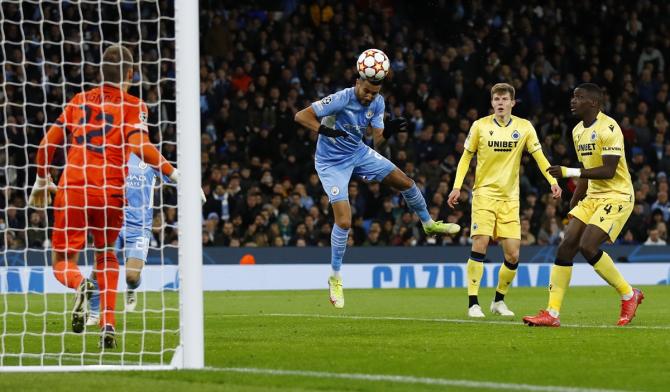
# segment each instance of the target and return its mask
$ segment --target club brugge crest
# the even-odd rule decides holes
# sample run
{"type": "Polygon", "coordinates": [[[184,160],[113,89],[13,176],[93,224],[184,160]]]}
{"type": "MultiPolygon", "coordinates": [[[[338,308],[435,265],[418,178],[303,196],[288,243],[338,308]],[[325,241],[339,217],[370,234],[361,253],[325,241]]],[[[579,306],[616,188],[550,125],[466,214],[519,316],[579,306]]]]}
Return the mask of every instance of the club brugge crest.
{"type": "Polygon", "coordinates": [[[372,118],[374,113],[373,112],[372,110],[368,110],[366,113],[366,117],[367,119],[371,119],[372,118]]]}
{"type": "Polygon", "coordinates": [[[334,196],[338,195],[340,192],[339,188],[337,186],[333,186],[331,189],[331,194],[334,196]]]}
{"type": "Polygon", "coordinates": [[[520,136],[520,132],[519,134],[518,130],[514,130],[514,131],[511,136],[514,140],[518,140],[520,136]]]}
{"type": "Polygon", "coordinates": [[[597,137],[597,135],[595,131],[593,131],[591,135],[591,141],[595,141],[597,137]]]}

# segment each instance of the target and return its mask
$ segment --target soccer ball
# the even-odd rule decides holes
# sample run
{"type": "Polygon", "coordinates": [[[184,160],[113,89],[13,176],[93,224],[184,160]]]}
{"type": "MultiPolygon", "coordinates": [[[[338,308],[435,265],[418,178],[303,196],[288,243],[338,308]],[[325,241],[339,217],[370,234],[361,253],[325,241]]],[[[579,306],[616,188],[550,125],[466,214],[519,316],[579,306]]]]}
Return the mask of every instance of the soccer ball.
{"type": "Polygon", "coordinates": [[[361,78],[375,82],[379,82],[383,80],[389,72],[390,66],[390,61],[383,51],[376,49],[366,49],[359,57],[357,61],[357,69],[361,78]]]}

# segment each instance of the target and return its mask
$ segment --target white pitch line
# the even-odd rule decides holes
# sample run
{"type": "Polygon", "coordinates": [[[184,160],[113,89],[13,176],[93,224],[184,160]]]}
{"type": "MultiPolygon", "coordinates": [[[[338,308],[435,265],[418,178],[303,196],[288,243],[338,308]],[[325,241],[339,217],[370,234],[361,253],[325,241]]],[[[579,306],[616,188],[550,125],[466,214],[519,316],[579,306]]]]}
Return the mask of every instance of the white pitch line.
{"type": "Polygon", "coordinates": [[[498,382],[420,377],[397,375],[372,374],[350,373],[340,373],[316,371],[290,370],[259,368],[243,368],[232,367],[228,368],[206,368],[206,370],[224,372],[258,374],[267,375],[292,376],[319,378],[330,378],[352,380],[358,380],[412,384],[434,385],[467,388],[485,388],[495,390],[516,390],[546,392],[621,392],[622,390],[601,389],[559,386],[548,386],[528,384],[512,383],[502,383],[498,382]]]}
{"type": "MultiPolygon", "coordinates": [[[[467,324],[492,324],[512,326],[519,326],[523,325],[521,321],[515,322],[511,321],[485,320],[457,319],[439,318],[419,318],[391,316],[366,316],[344,315],[305,314],[299,313],[263,313],[261,314],[226,314],[222,317],[286,317],[309,318],[328,318],[341,319],[364,320],[410,321],[446,323],[467,324]]],[[[659,330],[670,330],[670,326],[645,326],[629,325],[624,327],[613,325],[564,324],[563,324],[560,327],[579,328],[616,329],[624,330],[629,329],[659,330]]]]}

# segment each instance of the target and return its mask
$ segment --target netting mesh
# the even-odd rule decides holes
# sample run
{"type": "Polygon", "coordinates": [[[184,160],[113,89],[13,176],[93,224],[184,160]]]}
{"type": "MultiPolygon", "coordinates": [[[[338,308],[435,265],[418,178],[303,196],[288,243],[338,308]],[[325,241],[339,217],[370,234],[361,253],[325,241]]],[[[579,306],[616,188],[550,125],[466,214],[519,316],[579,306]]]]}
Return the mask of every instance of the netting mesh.
{"type": "MultiPolygon", "coordinates": [[[[34,209],[26,205],[36,174],[35,156],[41,140],[73,95],[100,85],[100,61],[105,48],[113,44],[122,44],[132,51],[136,66],[130,93],[147,103],[150,138],[170,162],[176,162],[176,148],[174,32],[174,11],[172,1],[117,1],[3,0],[0,5],[1,37],[0,112],[2,128],[0,136],[0,296],[0,366],[119,364],[168,364],[179,341],[179,323],[177,265],[176,188],[172,185],[164,185],[155,189],[153,221],[148,223],[150,249],[138,294],[138,306],[133,313],[124,310],[125,275],[123,266],[120,271],[117,306],[117,349],[104,351],[98,348],[100,331],[98,326],[88,327],[82,335],[71,332],[69,324],[74,291],[63,286],[54,278],[51,268],[51,231],[54,208],[34,209]]],[[[83,276],[89,276],[95,262],[91,237],[79,258],[79,265],[83,276]]],[[[65,162],[66,147],[57,150],[49,170],[56,183],[65,162]]],[[[123,264],[123,253],[119,253],[119,261],[123,264]]]]}

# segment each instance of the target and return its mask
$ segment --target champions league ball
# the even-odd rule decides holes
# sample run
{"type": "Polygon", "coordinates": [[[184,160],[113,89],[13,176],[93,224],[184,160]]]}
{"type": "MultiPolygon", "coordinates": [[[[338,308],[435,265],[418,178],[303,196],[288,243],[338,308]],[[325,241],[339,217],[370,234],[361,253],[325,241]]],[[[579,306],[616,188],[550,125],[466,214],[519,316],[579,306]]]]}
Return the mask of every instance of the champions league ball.
{"type": "Polygon", "coordinates": [[[390,66],[390,62],[385,53],[377,49],[366,49],[359,57],[357,61],[357,69],[361,78],[377,83],[382,81],[389,72],[390,66]]]}

